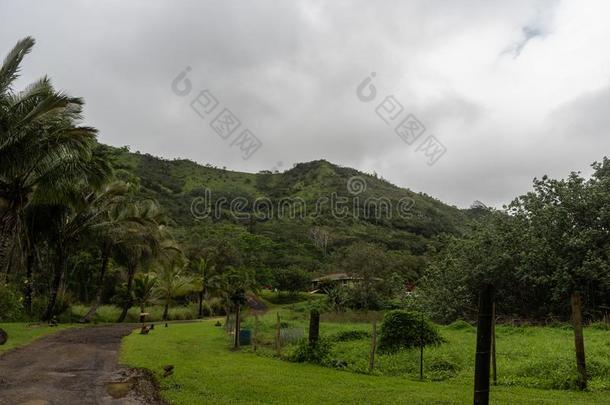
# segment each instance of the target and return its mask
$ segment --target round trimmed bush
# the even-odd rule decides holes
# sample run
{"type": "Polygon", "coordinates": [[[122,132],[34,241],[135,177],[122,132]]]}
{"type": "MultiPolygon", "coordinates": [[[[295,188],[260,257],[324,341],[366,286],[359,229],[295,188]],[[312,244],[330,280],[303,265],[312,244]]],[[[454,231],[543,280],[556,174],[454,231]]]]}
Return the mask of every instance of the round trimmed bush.
{"type": "Polygon", "coordinates": [[[394,310],[385,314],[381,327],[379,339],[379,351],[385,353],[395,352],[401,349],[406,348],[418,347],[422,339],[424,346],[437,345],[444,341],[428,320],[423,320],[421,315],[416,313],[402,310],[394,310]]]}

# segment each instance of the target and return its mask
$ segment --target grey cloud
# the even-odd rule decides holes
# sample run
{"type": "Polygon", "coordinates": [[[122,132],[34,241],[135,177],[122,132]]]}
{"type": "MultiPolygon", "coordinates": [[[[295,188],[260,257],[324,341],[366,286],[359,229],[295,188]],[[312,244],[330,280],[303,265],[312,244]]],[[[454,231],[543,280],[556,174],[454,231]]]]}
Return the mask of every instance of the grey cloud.
{"type": "MultiPolygon", "coordinates": [[[[540,117],[541,124],[517,135],[495,119],[508,111],[497,111],[474,91],[458,90],[448,82],[430,79],[435,58],[445,57],[447,45],[457,38],[496,35],[500,44],[506,32],[519,33],[522,27],[529,27],[518,40],[523,41],[553,33],[555,21],[551,16],[560,3],[544,0],[529,2],[450,1],[374,2],[359,0],[344,2],[310,1],[123,1],[91,2],[26,0],[0,3],[0,52],[6,52],[19,38],[32,34],[39,42],[25,63],[21,86],[47,72],[59,87],[86,99],[87,122],[99,128],[101,141],[116,145],[131,145],[133,149],[169,158],[180,157],[246,171],[269,169],[281,161],[285,169],[297,162],[323,158],[342,165],[376,172],[398,184],[464,207],[476,199],[499,206],[528,188],[531,178],[546,170],[562,175],[583,166],[600,149],[579,143],[575,151],[571,140],[552,141],[559,118],[540,117]],[[374,70],[380,97],[393,93],[409,112],[415,113],[449,150],[433,168],[374,114],[375,103],[364,104],[355,97],[355,87],[374,70]],[[182,99],[171,92],[170,81],[188,65],[194,91],[208,89],[263,141],[263,148],[247,161],[214,133],[208,123],[190,110],[188,97],[182,99]],[[548,150],[543,159],[536,150],[548,150]]],[[[597,103],[607,99],[578,102],[569,112],[558,113],[585,128],[590,113],[592,122],[608,126],[597,103]]],[[[466,63],[458,58],[442,60],[442,70],[453,73],[455,63],[466,63]]]]}

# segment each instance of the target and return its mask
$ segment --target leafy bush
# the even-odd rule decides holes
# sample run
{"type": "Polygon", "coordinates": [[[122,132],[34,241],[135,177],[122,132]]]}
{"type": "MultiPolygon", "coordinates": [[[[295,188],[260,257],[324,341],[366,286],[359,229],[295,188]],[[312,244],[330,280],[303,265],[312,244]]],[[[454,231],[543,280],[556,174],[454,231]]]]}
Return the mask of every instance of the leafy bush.
{"type": "Polygon", "coordinates": [[[22,315],[22,303],[20,299],[21,294],[15,289],[7,285],[1,286],[0,284],[0,321],[15,321],[21,319],[22,315]]]}
{"type": "Polygon", "coordinates": [[[333,336],[333,339],[340,342],[344,342],[348,341],[359,340],[370,337],[370,332],[363,330],[348,330],[339,332],[333,336]]]}
{"type": "Polygon", "coordinates": [[[295,267],[291,267],[286,269],[282,269],[275,272],[274,277],[274,287],[281,291],[288,291],[292,296],[298,295],[298,292],[307,289],[311,281],[311,275],[306,271],[295,267]]]}
{"type": "Polygon", "coordinates": [[[308,339],[301,339],[290,358],[291,361],[299,362],[322,363],[328,360],[331,352],[332,345],[329,339],[320,338],[315,346],[310,346],[308,339]]]}
{"type": "Polygon", "coordinates": [[[422,319],[421,315],[411,312],[399,310],[387,312],[384,318],[381,327],[379,339],[379,351],[383,353],[390,353],[395,352],[403,348],[409,348],[419,346],[421,340],[425,346],[432,345],[437,345],[443,342],[443,340],[434,327],[426,320],[422,319]]]}

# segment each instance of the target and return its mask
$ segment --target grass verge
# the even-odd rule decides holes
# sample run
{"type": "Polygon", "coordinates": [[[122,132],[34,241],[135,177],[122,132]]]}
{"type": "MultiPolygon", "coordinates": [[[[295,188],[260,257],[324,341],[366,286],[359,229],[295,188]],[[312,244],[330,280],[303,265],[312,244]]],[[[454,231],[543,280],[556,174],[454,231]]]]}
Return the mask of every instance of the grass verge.
{"type": "Polygon", "coordinates": [[[5,330],[8,335],[8,339],[6,343],[0,347],[0,354],[8,350],[25,345],[43,336],[57,332],[64,329],[74,327],[74,325],[61,324],[55,327],[51,327],[44,325],[24,323],[0,323],[0,328],[5,330]]]}
{"type": "MultiPolygon", "coordinates": [[[[460,381],[422,382],[403,377],[374,376],[336,370],[309,364],[289,363],[278,359],[259,356],[246,351],[234,352],[228,349],[228,340],[222,329],[214,326],[214,320],[196,323],[172,325],[168,328],[157,328],[148,335],[131,334],[124,339],[121,352],[121,361],[130,366],[150,369],[159,380],[163,397],[173,404],[213,403],[218,404],[280,404],[291,403],[308,404],[329,403],[354,404],[358,403],[377,404],[407,403],[412,404],[455,404],[472,403],[472,384],[460,381]],[[163,365],[175,365],[174,374],[162,378],[163,365]]],[[[599,404],[608,403],[608,393],[563,391],[501,386],[492,388],[492,404],[599,404]]]]}

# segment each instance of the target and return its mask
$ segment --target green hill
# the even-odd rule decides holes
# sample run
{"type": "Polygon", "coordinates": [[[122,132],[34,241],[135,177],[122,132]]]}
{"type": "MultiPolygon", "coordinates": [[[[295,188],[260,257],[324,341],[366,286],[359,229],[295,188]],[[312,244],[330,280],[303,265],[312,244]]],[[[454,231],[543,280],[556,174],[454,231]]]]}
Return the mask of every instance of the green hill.
{"type": "Polygon", "coordinates": [[[229,239],[242,251],[250,252],[244,260],[253,266],[270,268],[296,266],[315,272],[332,271],[334,256],[344,247],[360,241],[381,245],[396,258],[399,271],[414,276],[423,266],[426,253],[437,244],[437,235],[462,233],[471,221],[467,212],[445,204],[425,194],[398,187],[378,177],[322,160],[298,164],[283,173],[260,172],[255,174],[232,171],[186,160],[165,160],[146,154],[132,153],[125,149],[111,148],[117,163],[132,180],[140,184],[140,192],[143,196],[155,198],[175,223],[177,238],[186,244],[204,246],[220,239],[229,239]]]}

